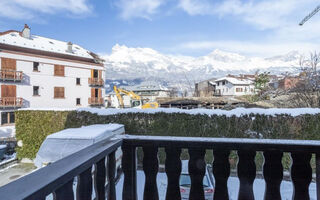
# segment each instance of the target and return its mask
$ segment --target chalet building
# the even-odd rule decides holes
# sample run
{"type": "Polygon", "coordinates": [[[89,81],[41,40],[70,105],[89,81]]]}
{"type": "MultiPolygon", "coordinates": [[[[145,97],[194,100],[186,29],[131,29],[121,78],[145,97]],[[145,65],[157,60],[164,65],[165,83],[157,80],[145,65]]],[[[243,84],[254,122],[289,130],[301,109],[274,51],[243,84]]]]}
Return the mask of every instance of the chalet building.
{"type": "Polygon", "coordinates": [[[224,77],[216,80],[216,86],[215,95],[224,96],[234,96],[251,95],[255,94],[255,89],[254,82],[248,79],[242,79],[231,77],[224,77]]]}
{"type": "Polygon", "coordinates": [[[102,60],[95,54],[77,45],[70,42],[65,42],[39,36],[32,35],[29,27],[26,24],[22,31],[8,30],[10,31],[0,32],[0,86],[1,93],[0,102],[0,117],[1,125],[14,124],[14,110],[22,108],[73,108],[104,105],[104,83],[105,71],[102,60]]]}

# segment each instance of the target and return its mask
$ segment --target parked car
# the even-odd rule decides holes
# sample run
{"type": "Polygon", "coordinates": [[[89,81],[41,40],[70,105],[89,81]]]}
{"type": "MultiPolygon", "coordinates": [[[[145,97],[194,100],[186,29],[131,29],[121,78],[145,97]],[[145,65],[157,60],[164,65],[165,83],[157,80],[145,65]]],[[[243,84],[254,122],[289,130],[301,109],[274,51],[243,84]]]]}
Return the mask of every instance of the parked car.
{"type": "MultiPolygon", "coordinates": [[[[182,171],[180,177],[180,186],[181,198],[184,199],[189,199],[189,196],[191,184],[191,180],[190,176],[188,172],[188,160],[182,160],[182,171]]],[[[207,164],[206,168],[206,172],[205,175],[203,179],[203,185],[205,197],[206,200],[213,199],[215,183],[214,180],[212,173],[210,172],[210,168],[207,164]]]]}
{"type": "Polygon", "coordinates": [[[5,145],[0,145],[0,161],[3,159],[4,155],[6,152],[7,146],[5,145]]]}

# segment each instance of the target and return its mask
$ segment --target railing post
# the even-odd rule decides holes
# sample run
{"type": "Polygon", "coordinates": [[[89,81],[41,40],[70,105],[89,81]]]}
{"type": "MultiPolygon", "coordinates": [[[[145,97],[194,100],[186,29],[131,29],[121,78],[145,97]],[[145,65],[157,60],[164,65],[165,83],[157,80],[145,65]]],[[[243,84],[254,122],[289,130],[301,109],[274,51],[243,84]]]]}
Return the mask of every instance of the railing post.
{"type": "Polygon", "coordinates": [[[116,198],[115,181],[116,164],[115,151],[110,154],[109,153],[108,160],[108,182],[109,180],[108,196],[107,194],[108,198],[106,199],[111,200],[115,200],[116,198]]]}
{"type": "Polygon", "coordinates": [[[229,198],[227,185],[227,181],[230,174],[230,168],[229,157],[230,151],[226,150],[216,149],[218,150],[213,150],[214,160],[213,164],[212,165],[212,169],[216,183],[215,184],[214,200],[228,200],[229,198]]]}
{"type": "Polygon", "coordinates": [[[316,184],[317,196],[317,200],[320,200],[320,154],[318,153],[316,153],[316,184]]]}
{"type": "Polygon", "coordinates": [[[105,158],[102,158],[101,160],[96,163],[95,183],[96,195],[98,200],[105,200],[105,189],[106,175],[105,158]]]}
{"type": "Polygon", "coordinates": [[[73,186],[73,179],[71,180],[59,188],[54,192],[55,200],[63,200],[70,199],[70,200],[74,199],[73,186]]]}
{"type": "Polygon", "coordinates": [[[256,154],[256,152],[255,151],[247,150],[239,150],[238,153],[238,157],[239,159],[237,169],[238,177],[240,181],[240,186],[239,191],[238,200],[254,200],[253,188],[253,184],[256,174],[256,167],[254,159],[256,154]]]}
{"type": "Polygon", "coordinates": [[[143,199],[146,200],[157,200],[159,199],[156,178],[157,180],[158,166],[158,156],[157,158],[158,147],[148,146],[143,147],[143,149],[144,154],[143,161],[143,170],[145,174],[145,179],[144,194],[143,199]]]}
{"type": "Polygon", "coordinates": [[[78,178],[77,195],[77,200],[87,200],[92,198],[92,167],[90,167],[79,175],[78,178]]]}
{"type": "Polygon", "coordinates": [[[264,154],[264,160],[265,160],[263,168],[263,173],[266,184],[265,191],[264,199],[267,200],[281,200],[280,186],[283,178],[283,167],[281,162],[282,160],[283,153],[279,151],[266,151],[262,154],[264,154]]]}
{"type": "Polygon", "coordinates": [[[205,149],[199,148],[191,148],[190,147],[189,152],[190,159],[188,163],[188,168],[191,180],[191,185],[189,197],[190,200],[204,200],[203,180],[205,173],[206,162],[204,161],[205,149]]]}
{"type": "Polygon", "coordinates": [[[122,145],[122,150],[123,154],[122,161],[122,167],[124,175],[123,191],[122,195],[122,199],[125,200],[135,200],[137,199],[137,195],[136,174],[136,147],[124,142],[122,145]]]}
{"type": "Polygon", "coordinates": [[[300,153],[291,153],[292,160],[291,173],[291,177],[294,187],[293,196],[293,200],[299,200],[303,199],[304,200],[308,200],[310,199],[309,192],[309,186],[312,179],[312,169],[310,165],[311,154],[309,153],[302,153],[298,152],[300,153]]]}
{"type": "Polygon", "coordinates": [[[179,182],[181,171],[182,164],[180,159],[181,149],[173,147],[167,147],[165,148],[166,156],[165,165],[165,169],[167,176],[168,183],[167,186],[166,196],[166,200],[177,199],[181,199],[181,196],[179,182]]]}

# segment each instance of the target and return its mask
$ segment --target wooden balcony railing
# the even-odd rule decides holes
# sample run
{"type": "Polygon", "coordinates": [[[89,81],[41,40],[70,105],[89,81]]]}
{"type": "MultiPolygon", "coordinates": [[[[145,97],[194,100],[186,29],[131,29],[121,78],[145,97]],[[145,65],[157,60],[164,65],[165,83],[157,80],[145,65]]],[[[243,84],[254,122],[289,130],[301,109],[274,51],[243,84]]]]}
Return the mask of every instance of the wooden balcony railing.
{"type": "Polygon", "coordinates": [[[103,98],[93,97],[89,97],[88,102],[89,105],[94,106],[99,106],[104,105],[104,99],[103,98]]]}
{"type": "Polygon", "coordinates": [[[229,154],[231,150],[237,151],[239,160],[237,168],[237,173],[240,183],[238,200],[249,200],[254,199],[253,190],[253,185],[256,175],[255,155],[257,151],[262,151],[265,159],[263,170],[263,174],[266,185],[264,194],[257,194],[267,200],[281,200],[280,186],[283,176],[283,169],[281,160],[284,152],[290,153],[292,158],[291,177],[293,184],[293,200],[309,200],[309,185],[312,179],[312,170],[309,162],[314,154],[316,158],[316,179],[317,195],[316,199],[320,199],[320,141],[279,140],[257,139],[196,138],[141,136],[125,136],[121,139],[115,139],[102,141],[49,165],[0,188],[0,197],[7,200],[26,199],[45,199],[47,195],[54,193],[55,199],[75,199],[74,190],[78,199],[92,199],[94,189],[97,199],[116,199],[115,180],[115,151],[120,146],[123,152],[122,161],[122,168],[124,176],[122,199],[127,200],[137,200],[137,182],[136,177],[137,161],[136,151],[138,146],[143,148],[143,170],[145,174],[145,181],[143,199],[147,200],[158,199],[157,178],[159,163],[157,155],[159,148],[164,148],[166,153],[165,170],[168,179],[166,191],[166,199],[181,199],[179,180],[181,169],[180,153],[182,149],[187,149],[190,157],[188,167],[191,180],[190,199],[204,200],[203,178],[205,174],[205,154],[210,150],[214,157],[212,170],[215,180],[214,200],[229,200],[227,182],[230,172],[229,154]],[[77,177],[77,187],[73,187],[74,177],[77,177]],[[104,186],[108,177],[108,187],[104,186]],[[108,159],[107,166],[105,160],[108,159]]]}
{"type": "Polygon", "coordinates": [[[92,86],[104,86],[104,80],[101,78],[89,78],[88,81],[89,85],[92,86]]]}
{"type": "Polygon", "coordinates": [[[22,71],[8,70],[0,70],[0,80],[5,81],[20,81],[18,82],[22,81],[23,77],[23,73],[22,71]]]}
{"type": "Polygon", "coordinates": [[[23,98],[17,97],[1,97],[0,100],[0,108],[6,108],[10,107],[15,108],[22,107],[23,103],[23,98]]]}

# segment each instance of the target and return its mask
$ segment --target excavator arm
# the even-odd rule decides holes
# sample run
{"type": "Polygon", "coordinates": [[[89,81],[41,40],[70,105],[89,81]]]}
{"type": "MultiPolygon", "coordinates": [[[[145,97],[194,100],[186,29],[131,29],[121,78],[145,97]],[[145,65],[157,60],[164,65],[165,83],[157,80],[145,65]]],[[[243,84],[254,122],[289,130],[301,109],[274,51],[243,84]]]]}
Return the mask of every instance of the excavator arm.
{"type": "Polygon", "coordinates": [[[115,86],[114,85],[114,90],[120,104],[120,108],[124,108],[124,104],[123,99],[118,88],[115,86]]]}

